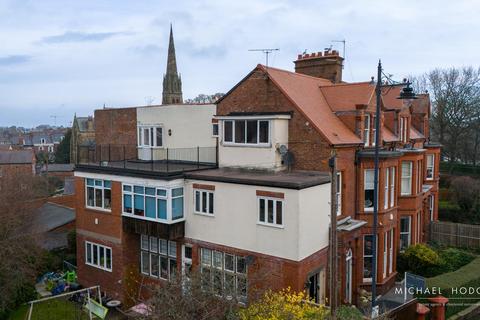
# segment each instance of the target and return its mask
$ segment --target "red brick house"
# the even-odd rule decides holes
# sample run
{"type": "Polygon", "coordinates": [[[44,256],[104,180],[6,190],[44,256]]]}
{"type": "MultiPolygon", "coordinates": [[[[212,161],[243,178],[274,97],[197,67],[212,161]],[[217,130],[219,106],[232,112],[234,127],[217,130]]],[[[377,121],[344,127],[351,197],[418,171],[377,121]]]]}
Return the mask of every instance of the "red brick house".
{"type": "Polygon", "coordinates": [[[33,149],[26,149],[24,150],[0,150],[0,179],[3,177],[14,177],[20,175],[35,175],[35,170],[36,160],[35,155],[33,149]]]}
{"type": "MultiPolygon", "coordinates": [[[[328,161],[334,150],[337,156],[339,256],[341,281],[340,299],[345,303],[356,303],[360,288],[370,289],[372,268],[371,235],[373,194],[374,98],[375,82],[349,83],[341,82],[342,58],[334,52],[298,56],[296,73],[258,65],[215,105],[169,105],[120,109],[115,117],[122,115],[122,125],[105,114],[95,114],[96,129],[107,128],[108,135],[100,134],[109,143],[122,136],[121,143],[136,148],[136,158],[119,156],[114,145],[94,154],[95,160],[77,164],[75,172],[76,179],[78,270],[80,282],[85,285],[100,285],[110,296],[125,299],[123,283],[133,267],[150,283],[164,283],[177,273],[187,277],[192,267],[200,271],[216,293],[245,302],[260,288],[278,289],[289,286],[296,290],[307,290],[316,302],[325,302],[330,204],[330,181],[328,161]]],[[[429,100],[425,95],[411,105],[403,105],[397,98],[401,87],[383,92],[380,139],[382,146],[380,154],[378,253],[378,287],[380,294],[391,288],[396,274],[395,256],[406,246],[425,240],[425,231],[429,221],[437,218],[439,146],[428,141],[429,100]]]]}

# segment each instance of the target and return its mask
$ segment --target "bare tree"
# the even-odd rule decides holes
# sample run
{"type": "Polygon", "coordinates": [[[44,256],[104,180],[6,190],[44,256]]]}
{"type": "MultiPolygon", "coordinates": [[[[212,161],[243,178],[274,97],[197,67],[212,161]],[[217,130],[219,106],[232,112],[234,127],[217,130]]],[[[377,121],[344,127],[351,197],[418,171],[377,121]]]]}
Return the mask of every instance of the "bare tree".
{"type": "Polygon", "coordinates": [[[475,69],[472,67],[465,67],[461,68],[436,69],[418,77],[414,77],[414,86],[418,93],[426,91],[430,93],[432,100],[431,126],[432,138],[440,142],[444,147],[442,150],[443,156],[447,158],[450,162],[459,161],[466,163],[476,163],[478,157],[480,142],[480,69],[475,69]]]}
{"type": "Polygon", "coordinates": [[[214,94],[209,95],[205,94],[200,94],[196,97],[192,99],[189,99],[185,100],[185,103],[188,104],[197,104],[214,103],[219,99],[225,95],[222,93],[216,93],[214,94]]]}
{"type": "Polygon", "coordinates": [[[34,210],[45,195],[43,178],[17,172],[11,175],[5,174],[0,179],[0,318],[19,303],[26,302],[23,300],[32,298],[34,280],[37,274],[37,267],[40,263],[40,250],[36,245],[31,235],[27,231],[34,210]]]}

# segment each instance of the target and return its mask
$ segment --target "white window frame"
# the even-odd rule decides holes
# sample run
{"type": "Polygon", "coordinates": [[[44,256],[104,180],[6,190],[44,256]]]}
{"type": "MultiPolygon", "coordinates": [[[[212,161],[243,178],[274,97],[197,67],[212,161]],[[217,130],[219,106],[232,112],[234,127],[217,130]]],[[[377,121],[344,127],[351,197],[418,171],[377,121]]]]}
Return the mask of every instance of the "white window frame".
{"type": "Polygon", "coordinates": [[[390,168],[385,168],[384,187],[384,209],[388,209],[389,207],[389,182],[390,168]]]}
{"type": "Polygon", "coordinates": [[[372,122],[371,127],[372,129],[371,128],[372,134],[372,146],[375,146],[376,144],[376,117],[375,115],[371,118],[373,119],[372,122]]]}
{"type": "MultiPolygon", "coordinates": [[[[373,252],[373,248],[372,250],[372,254],[370,255],[365,255],[365,238],[368,236],[372,236],[372,243],[373,241],[373,237],[376,235],[370,234],[364,234],[363,237],[363,247],[362,251],[363,255],[362,264],[362,274],[364,274],[365,264],[365,258],[372,258],[372,274],[373,272],[373,264],[374,266],[373,260],[377,257],[374,257],[373,252]]],[[[372,277],[368,278],[366,278],[362,275],[364,284],[365,283],[372,282],[372,277]]],[[[378,240],[376,243],[376,247],[378,248],[378,240]]],[[[378,264],[374,264],[377,265],[377,270],[378,268],[378,264]]],[[[378,252],[378,250],[374,250],[377,252],[378,252]]]]}
{"type": "Polygon", "coordinates": [[[213,123],[212,124],[212,137],[219,137],[219,123],[217,122],[213,123]],[[217,132],[215,135],[215,131],[217,132]]]}
{"type": "Polygon", "coordinates": [[[402,161],[401,166],[401,196],[411,196],[413,187],[412,181],[413,167],[413,161],[402,161]],[[404,190],[403,185],[404,180],[408,180],[409,190],[404,190]],[[408,175],[404,175],[404,165],[408,165],[408,175]]]}
{"type": "Polygon", "coordinates": [[[390,170],[391,170],[390,175],[390,207],[394,207],[395,203],[395,184],[396,178],[395,180],[396,174],[396,167],[391,167],[390,170]]]}
{"type": "Polygon", "coordinates": [[[223,120],[222,131],[222,141],[223,145],[230,146],[248,146],[269,147],[271,144],[271,120],[265,119],[233,119],[231,120],[223,120]],[[257,143],[247,143],[247,121],[257,121],[257,143]],[[236,123],[241,121],[245,123],[245,136],[244,138],[245,142],[235,142],[235,129],[236,123]],[[267,132],[268,136],[267,138],[267,142],[260,142],[260,122],[265,122],[268,124],[268,128],[267,132]],[[225,141],[225,122],[231,122],[232,126],[232,141],[225,141]]]}
{"type": "Polygon", "coordinates": [[[257,224],[262,225],[273,227],[282,228],[284,227],[285,210],[284,199],[272,197],[258,196],[257,199],[257,224]],[[268,222],[268,201],[273,201],[273,223],[268,222]],[[282,222],[281,224],[277,224],[277,202],[281,202],[282,212],[281,216],[282,222]],[[265,214],[264,212],[265,221],[261,221],[260,216],[260,202],[261,200],[265,201],[265,214]]]}
{"type": "Polygon", "coordinates": [[[434,206],[435,200],[434,202],[435,197],[434,195],[430,195],[429,198],[429,207],[430,221],[433,221],[434,219],[434,206]]]}
{"type": "Polygon", "coordinates": [[[387,230],[384,234],[383,245],[384,243],[383,260],[383,279],[385,279],[387,275],[388,254],[388,232],[387,230]]]}
{"type": "Polygon", "coordinates": [[[374,180],[375,170],[373,169],[364,169],[364,195],[363,193],[364,201],[364,211],[367,212],[372,212],[374,208],[374,203],[373,203],[375,200],[373,195],[372,199],[372,206],[370,207],[366,207],[365,204],[365,191],[368,190],[374,190],[374,180]],[[367,178],[367,173],[371,173],[372,175],[373,182],[372,183],[373,187],[368,189],[367,188],[366,184],[367,178]]]}
{"type": "Polygon", "coordinates": [[[417,179],[417,193],[419,193],[422,191],[423,179],[423,175],[422,160],[418,160],[417,163],[417,173],[416,171],[417,179]]]}
{"type": "Polygon", "coordinates": [[[391,229],[389,233],[390,235],[390,240],[389,257],[389,273],[390,275],[393,271],[393,257],[394,239],[394,229],[391,229]]]}
{"type": "Polygon", "coordinates": [[[371,119],[370,114],[365,114],[364,123],[364,144],[365,146],[369,146],[370,144],[370,137],[371,119]],[[367,125],[369,126],[366,126],[367,125]]]}
{"type": "Polygon", "coordinates": [[[419,243],[421,238],[421,212],[418,212],[417,215],[417,236],[416,243],[419,243]]]}
{"type": "Polygon", "coordinates": [[[194,201],[193,205],[194,213],[202,215],[213,216],[214,216],[215,210],[215,196],[214,191],[210,190],[207,190],[199,188],[195,188],[193,189],[194,197],[193,195],[194,201]],[[206,194],[206,200],[205,211],[203,211],[203,194],[206,194]],[[199,197],[198,200],[199,206],[199,210],[197,210],[197,197],[199,197]],[[212,208],[212,212],[210,212],[210,204],[212,208]],[[213,203],[210,202],[212,201],[213,203]]]}
{"type": "Polygon", "coordinates": [[[141,148],[163,148],[164,146],[164,135],[165,133],[162,126],[139,125],[137,127],[137,133],[138,137],[137,142],[137,146],[141,148]],[[157,134],[157,130],[161,130],[161,140],[159,145],[158,143],[157,134]],[[148,131],[148,143],[145,143],[145,130],[148,131]]]}
{"type": "Polygon", "coordinates": [[[336,176],[337,174],[337,180],[336,189],[337,187],[336,193],[337,211],[337,216],[340,216],[342,213],[342,197],[343,193],[342,192],[342,173],[341,171],[337,171],[336,176]]]}
{"type": "Polygon", "coordinates": [[[174,241],[153,237],[142,234],[140,244],[140,273],[149,277],[168,281],[172,280],[171,260],[175,260],[176,268],[177,269],[173,270],[174,275],[178,270],[178,265],[176,251],[177,247],[177,243],[174,241]],[[152,254],[157,256],[158,262],[158,277],[152,273],[152,254]],[[162,278],[161,259],[162,257],[167,259],[167,278],[163,277],[162,278]],[[149,259],[148,258],[149,264],[148,268],[149,272],[144,272],[144,266],[142,256],[143,254],[147,254],[149,259]],[[157,250],[152,249],[151,242],[154,241],[158,242],[157,250]],[[144,239],[148,239],[149,246],[146,248],[142,245],[144,239]],[[166,243],[166,252],[161,249],[165,246],[161,245],[166,243]],[[171,249],[176,248],[173,250],[171,249]]]}
{"type": "Polygon", "coordinates": [[[96,243],[89,241],[85,241],[85,264],[96,268],[110,272],[112,272],[113,264],[113,253],[112,248],[107,246],[96,243]],[[104,261],[103,265],[101,265],[100,256],[100,248],[103,248],[104,254],[104,261]],[[96,247],[97,253],[97,263],[96,265],[93,261],[93,253],[96,247]],[[107,267],[107,250],[109,250],[110,254],[110,268],[107,267]],[[91,261],[88,261],[88,245],[90,245],[90,253],[91,261]]]}
{"type": "Polygon", "coordinates": [[[239,294],[239,279],[245,280],[246,287],[245,289],[248,296],[248,266],[246,262],[246,257],[240,256],[226,252],[201,247],[199,257],[201,274],[208,270],[210,275],[210,279],[206,279],[209,283],[209,288],[203,288],[213,290],[215,285],[214,280],[215,273],[221,273],[222,287],[222,293],[225,298],[230,299],[235,298],[225,294],[226,277],[230,276],[234,278],[234,285],[233,292],[238,302],[242,303],[246,303],[247,299],[247,296],[243,296],[239,294]],[[227,255],[233,258],[233,269],[231,270],[226,268],[226,257],[227,255]],[[221,264],[215,264],[215,256],[221,255],[222,259],[221,264]],[[243,261],[244,268],[244,272],[241,272],[238,267],[239,261],[243,261]]]}
{"type": "Polygon", "coordinates": [[[412,221],[412,216],[402,216],[404,217],[400,217],[400,243],[399,247],[400,247],[400,251],[403,251],[411,245],[411,239],[412,221]],[[402,231],[401,226],[402,228],[401,220],[403,219],[407,219],[408,221],[408,231],[402,231]],[[407,246],[404,248],[401,247],[402,245],[402,236],[404,236],[407,235],[407,246]]]}
{"type": "Polygon", "coordinates": [[[111,212],[112,200],[112,196],[111,187],[112,181],[110,180],[97,179],[89,178],[85,178],[84,182],[85,186],[85,207],[89,209],[96,210],[104,211],[107,212],[111,212]],[[88,203],[88,188],[93,188],[94,192],[93,198],[94,204],[94,206],[90,206],[88,203]],[[102,206],[96,206],[96,190],[102,190],[102,206]],[[110,190],[110,207],[106,207],[105,204],[105,190],[110,190]],[[88,180],[93,180],[93,186],[88,185],[88,180]],[[95,182],[97,181],[101,181],[101,186],[97,186],[95,182]],[[105,182],[110,182],[110,187],[105,187],[105,182]]]}
{"type": "Polygon", "coordinates": [[[433,180],[435,175],[435,154],[427,154],[426,157],[426,180],[433,180]],[[430,171],[430,175],[429,173],[430,171]]]}
{"type": "Polygon", "coordinates": [[[122,215],[144,220],[155,221],[160,221],[169,223],[174,221],[175,222],[181,221],[185,220],[185,187],[180,185],[174,186],[152,186],[140,184],[122,183],[122,215]],[[173,199],[182,198],[183,198],[183,217],[173,220],[173,214],[172,203],[173,199]],[[150,197],[155,199],[155,218],[147,217],[146,214],[146,197],[150,197]],[[143,200],[144,216],[135,215],[135,195],[142,196],[143,200]],[[158,200],[162,200],[166,201],[166,219],[158,218],[158,200]],[[155,188],[155,195],[146,195],[145,190],[143,194],[135,193],[134,188],[135,186],[139,187],[148,188],[155,188]],[[130,213],[125,211],[125,203],[124,199],[125,195],[129,195],[131,198],[132,212],[130,213]],[[172,197],[172,189],[183,188],[183,196],[172,197]],[[125,186],[129,186],[131,191],[125,191],[125,186]],[[165,192],[165,195],[161,195],[162,192],[165,192]]]}

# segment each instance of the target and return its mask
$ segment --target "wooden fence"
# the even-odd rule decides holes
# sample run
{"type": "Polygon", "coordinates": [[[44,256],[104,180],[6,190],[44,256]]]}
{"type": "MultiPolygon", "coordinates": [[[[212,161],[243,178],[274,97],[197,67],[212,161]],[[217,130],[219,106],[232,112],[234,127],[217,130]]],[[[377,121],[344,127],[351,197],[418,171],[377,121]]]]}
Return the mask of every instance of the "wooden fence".
{"type": "Polygon", "coordinates": [[[480,248],[480,225],[475,225],[456,223],[448,222],[434,221],[430,223],[429,233],[429,240],[441,245],[465,248],[480,248]]]}

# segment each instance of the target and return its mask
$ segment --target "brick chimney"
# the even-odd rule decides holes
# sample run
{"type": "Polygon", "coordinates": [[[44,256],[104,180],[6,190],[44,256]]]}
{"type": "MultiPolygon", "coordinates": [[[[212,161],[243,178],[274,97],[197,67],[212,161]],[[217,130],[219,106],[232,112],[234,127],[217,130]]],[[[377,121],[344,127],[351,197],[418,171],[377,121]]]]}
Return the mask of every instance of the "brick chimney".
{"type": "Polygon", "coordinates": [[[325,50],[324,52],[299,54],[297,59],[295,62],[295,72],[311,76],[327,79],[335,83],[338,83],[342,81],[342,67],[344,58],[340,56],[337,50],[325,50]]]}

